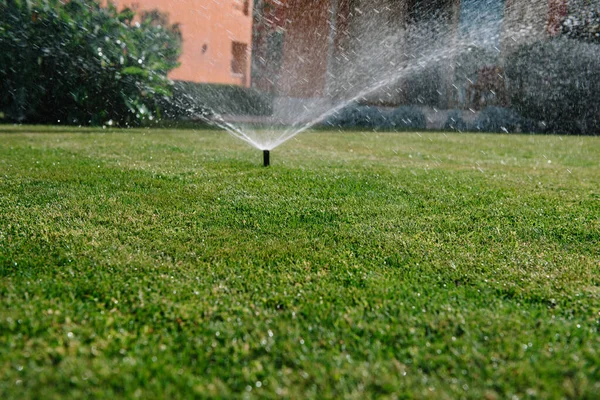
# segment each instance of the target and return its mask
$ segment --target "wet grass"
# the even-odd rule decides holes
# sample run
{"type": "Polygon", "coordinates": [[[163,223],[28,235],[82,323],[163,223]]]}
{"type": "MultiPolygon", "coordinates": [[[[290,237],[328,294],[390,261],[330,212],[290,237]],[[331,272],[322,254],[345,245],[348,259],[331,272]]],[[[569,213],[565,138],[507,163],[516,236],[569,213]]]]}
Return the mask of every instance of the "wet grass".
{"type": "Polygon", "coordinates": [[[0,127],[0,398],[189,398],[193,397],[310,398],[595,398],[600,391],[600,146],[599,138],[426,133],[315,133],[302,135],[272,152],[273,168],[261,168],[261,154],[219,132],[74,130],[61,128],[0,127]]]}

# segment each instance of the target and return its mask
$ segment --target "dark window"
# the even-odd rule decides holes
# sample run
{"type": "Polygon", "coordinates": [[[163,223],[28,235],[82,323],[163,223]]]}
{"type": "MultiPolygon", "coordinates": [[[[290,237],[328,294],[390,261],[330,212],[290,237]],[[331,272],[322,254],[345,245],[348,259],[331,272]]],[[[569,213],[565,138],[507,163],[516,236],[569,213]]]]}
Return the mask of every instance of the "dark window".
{"type": "Polygon", "coordinates": [[[233,3],[234,10],[235,9],[241,12],[246,16],[248,16],[250,12],[250,0],[235,0],[233,3]]]}
{"type": "Polygon", "coordinates": [[[236,42],[232,42],[232,57],[231,70],[232,74],[238,75],[242,75],[244,84],[246,83],[245,80],[247,68],[247,44],[236,42]]]}

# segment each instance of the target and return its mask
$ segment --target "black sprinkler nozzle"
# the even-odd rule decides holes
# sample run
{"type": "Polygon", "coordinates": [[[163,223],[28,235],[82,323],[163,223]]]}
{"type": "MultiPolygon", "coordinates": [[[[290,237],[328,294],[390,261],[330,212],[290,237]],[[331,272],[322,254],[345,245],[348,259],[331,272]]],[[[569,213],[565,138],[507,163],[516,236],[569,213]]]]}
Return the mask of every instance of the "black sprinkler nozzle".
{"type": "Polygon", "coordinates": [[[270,165],[270,151],[268,150],[263,150],[263,158],[264,164],[263,162],[264,167],[269,167],[270,165]]]}

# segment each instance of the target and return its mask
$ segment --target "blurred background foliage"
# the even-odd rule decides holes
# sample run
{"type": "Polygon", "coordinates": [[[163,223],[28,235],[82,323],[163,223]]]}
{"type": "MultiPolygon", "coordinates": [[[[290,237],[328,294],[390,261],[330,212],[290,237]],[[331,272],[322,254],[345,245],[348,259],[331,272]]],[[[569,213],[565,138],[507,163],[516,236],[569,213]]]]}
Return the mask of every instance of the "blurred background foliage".
{"type": "MultiPolygon", "coordinates": [[[[112,3],[102,7],[97,0],[0,0],[0,121],[23,123],[130,126],[168,121],[209,120],[214,113],[226,116],[267,116],[273,114],[273,96],[251,88],[183,82],[172,83],[167,77],[169,72],[178,66],[182,39],[179,25],[169,23],[167,15],[155,10],[136,13],[130,9],[118,10],[112,3]]],[[[424,129],[426,124],[420,109],[452,109],[443,128],[453,130],[468,130],[586,134],[599,134],[600,120],[600,5],[590,0],[572,0],[557,35],[521,45],[506,52],[473,45],[458,54],[454,62],[452,79],[445,79],[446,67],[435,64],[425,66],[410,78],[387,90],[394,101],[388,104],[375,97],[362,105],[353,104],[329,118],[324,125],[344,128],[395,129],[424,129]],[[465,121],[459,110],[472,110],[478,114],[477,121],[465,121]],[[376,108],[404,106],[394,111],[376,108]]],[[[274,64],[281,60],[269,59],[274,64]]]]}
{"type": "Polygon", "coordinates": [[[600,44],[600,3],[596,0],[570,0],[568,13],[562,24],[561,29],[562,33],[567,37],[587,42],[600,44]]]}
{"type": "Polygon", "coordinates": [[[166,74],[177,66],[181,47],[181,34],[178,26],[169,24],[167,16],[157,11],[136,14],[130,9],[119,10],[110,3],[105,7],[92,0],[72,0],[67,2],[56,0],[0,0],[0,110],[8,120],[15,122],[42,123],[65,123],[79,125],[135,125],[161,116],[159,104],[163,97],[172,95],[172,84],[166,74]]]}
{"type": "Polygon", "coordinates": [[[520,115],[543,122],[541,131],[547,133],[582,134],[598,134],[600,125],[600,46],[589,42],[560,37],[550,40],[537,42],[523,46],[508,56],[505,62],[506,75],[511,106],[520,115]]]}

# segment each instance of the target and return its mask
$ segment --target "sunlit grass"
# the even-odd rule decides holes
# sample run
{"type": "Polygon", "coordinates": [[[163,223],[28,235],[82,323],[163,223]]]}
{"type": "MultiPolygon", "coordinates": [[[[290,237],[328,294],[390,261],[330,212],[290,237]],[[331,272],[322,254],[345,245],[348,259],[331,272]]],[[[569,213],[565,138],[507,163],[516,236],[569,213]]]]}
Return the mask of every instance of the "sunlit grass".
{"type": "Polygon", "coordinates": [[[302,134],[272,152],[272,168],[260,168],[262,153],[218,131],[123,131],[3,126],[0,130],[0,389],[1,398],[130,397],[150,398],[229,397],[302,397],[561,398],[594,398],[600,391],[600,140],[590,137],[416,133],[319,132],[302,134]]]}

